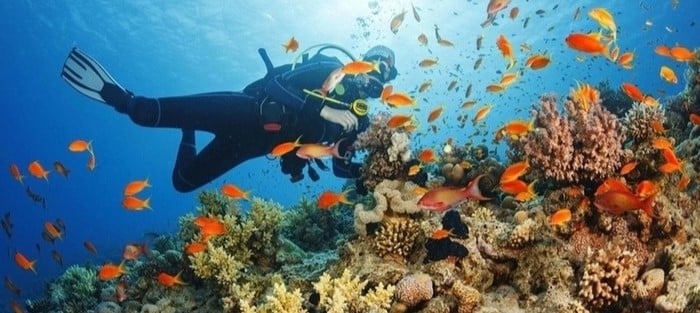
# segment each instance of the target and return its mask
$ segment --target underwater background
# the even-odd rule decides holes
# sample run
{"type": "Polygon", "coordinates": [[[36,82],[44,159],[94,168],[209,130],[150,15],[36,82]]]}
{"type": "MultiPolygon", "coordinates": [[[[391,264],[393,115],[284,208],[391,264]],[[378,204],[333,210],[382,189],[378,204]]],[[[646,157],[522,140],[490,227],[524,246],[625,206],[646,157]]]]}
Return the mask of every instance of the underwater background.
{"type": "MultiPolygon", "coordinates": [[[[151,243],[156,236],[178,234],[181,217],[200,206],[196,195],[201,191],[218,191],[226,182],[235,184],[256,197],[277,202],[288,211],[304,197],[313,203],[324,190],[342,191],[345,181],[323,171],[320,180],[292,183],[280,172],[279,161],[263,158],[248,161],[193,193],[176,193],[170,181],[181,131],[140,127],[111,108],[78,94],[60,78],[60,70],[70,49],[76,46],[97,59],[121,85],[138,94],[151,97],[175,96],[214,91],[238,91],[265,74],[265,67],[256,49],[265,47],[274,65],[289,63],[305,48],[322,43],[338,44],[358,56],[380,43],[394,49],[398,76],[391,84],[415,97],[419,110],[402,110],[414,114],[420,125],[412,136],[410,150],[434,149],[440,152],[448,139],[486,145],[492,157],[507,167],[506,143],[493,143],[494,133],[511,119],[531,120],[531,110],[542,94],[554,93],[563,98],[580,82],[597,86],[606,81],[615,93],[623,82],[631,82],[659,100],[662,107],[687,87],[688,62],[677,62],[653,52],[658,45],[696,47],[700,44],[697,22],[698,1],[511,1],[507,8],[497,13],[493,25],[485,27],[487,1],[105,1],[3,1],[0,5],[0,41],[4,50],[0,63],[2,131],[0,165],[17,164],[24,177],[22,185],[7,171],[0,181],[0,215],[11,214],[11,236],[0,235],[0,274],[22,290],[19,297],[7,290],[0,291],[0,312],[11,312],[10,302],[41,298],[48,283],[74,264],[98,267],[106,262],[120,263],[125,243],[151,243]],[[598,32],[600,26],[586,14],[601,5],[614,15],[617,26],[617,44],[622,52],[634,52],[633,68],[626,69],[602,56],[593,56],[570,49],[563,40],[573,32],[598,32]],[[499,81],[507,66],[495,43],[501,33],[513,44],[520,76],[505,92],[486,92],[486,86],[499,81]],[[129,181],[148,178],[151,185],[142,195],[150,198],[152,210],[128,211],[121,206],[123,188],[129,181]],[[67,146],[75,139],[91,140],[97,165],[93,171],[86,168],[87,155],[68,151],[67,146]],[[45,221],[64,221],[64,238],[51,243],[42,238],[45,221]],[[538,71],[523,69],[525,57],[539,52],[549,55],[552,63],[538,71]],[[47,181],[29,176],[27,165],[37,159],[51,172],[47,181]],[[36,274],[16,266],[14,258],[16,251],[36,261],[36,274]],[[671,84],[659,78],[659,67],[667,64],[678,76],[678,84],[671,84]],[[490,103],[493,109],[481,123],[471,123],[477,108],[490,103]],[[429,112],[441,104],[444,108],[441,117],[432,124],[425,122],[429,112]],[[390,30],[390,21],[404,10],[406,15],[396,34],[390,30]],[[68,177],[59,176],[51,166],[57,160],[71,170],[68,177]],[[299,43],[299,51],[286,53],[282,46],[293,36],[299,43]],[[473,108],[463,109],[466,88],[471,85],[473,90],[468,98],[477,101],[473,108]],[[437,58],[438,64],[427,69],[418,65],[424,58],[437,58]],[[438,45],[435,38],[436,26],[441,37],[452,42],[453,46],[438,45]],[[84,242],[89,240],[98,250],[97,255],[85,249],[84,242]],[[45,199],[45,206],[29,197],[27,190],[45,199]],[[429,38],[425,47],[416,39],[421,32],[429,38]],[[430,79],[433,86],[419,93],[420,85],[430,79]],[[63,265],[57,263],[51,251],[59,252],[63,265]],[[520,8],[516,17],[508,17],[512,7],[520,8]],[[463,113],[469,114],[467,123],[458,121],[463,113]],[[482,47],[477,51],[476,40],[482,36],[482,47]],[[456,88],[448,91],[449,82],[456,81],[456,88]],[[420,17],[420,22],[413,16],[412,5],[420,17]]],[[[397,111],[376,100],[371,100],[371,113],[397,111]]],[[[199,148],[213,136],[197,133],[199,148]]],[[[252,204],[240,201],[244,213],[252,204]]],[[[332,209],[353,211],[349,205],[332,209]]]]}

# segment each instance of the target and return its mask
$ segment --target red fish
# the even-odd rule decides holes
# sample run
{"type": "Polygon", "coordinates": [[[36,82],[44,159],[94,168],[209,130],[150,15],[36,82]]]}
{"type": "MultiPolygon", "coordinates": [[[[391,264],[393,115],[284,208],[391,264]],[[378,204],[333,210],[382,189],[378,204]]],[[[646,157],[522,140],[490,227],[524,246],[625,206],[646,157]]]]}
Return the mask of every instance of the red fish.
{"type": "Polygon", "coordinates": [[[626,190],[610,190],[595,196],[594,205],[600,210],[616,215],[620,215],[626,212],[641,209],[650,217],[654,217],[653,208],[654,195],[643,200],[626,190]]]}
{"type": "Polygon", "coordinates": [[[10,172],[13,178],[22,184],[24,176],[22,175],[17,165],[15,164],[11,164],[10,167],[10,172]]]}
{"type": "Polygon", "coordinates": [[[124,192],[124,196],[132,196],[137,194],[146,188],[151,186],[149,183],[149,179],[147,178],[143,180],[134,180],[128,183],[125,187],[124,192]]]}
{"type": "Polygon", "coordinates": [[[102,266],[99,270],[98,276],[100,280],[104,281],[108,281],[117,278],[126,273],[125,262],[123,261],[118,265],[116,265],[111,263],[107,263],[102,266]]]}
{"type": "Polygon", "coordinates": [[[433,189],[424,194],[418,202],[419,206],[424,209],[431,210],[439,212],[443,212],[464,201],[469,199],[481,201],[492,199],[482,195],[481,191],[479,189],[478,184],[483,175],[480,175],[468,183],[467,187],[458,187],[444,186],[433,189]]]}
{"type": "Polygon", "coordinates": [[[32,261],[31,261],[27,258],[21,253],[20,252],[16,252],[14,258],[18,266],[25,270],[30,270],[36,274],[37,274],[35,267],[36,260],[32,261]]]}
{"type": "Polygon", "coordinates": [[[29,164],[28,169],[31,175],[37,178],[42,178],[46,180],[48,183],[48,175],[51,171],[46,171],[38,161],[34,161],[29,164]]]}
{"type": "Polygon", "coordinates": [[[178,273],[174,276],[168,274],[164,272],[161,272],[158,276],[158,280],[160,284],[166,287],[173,287],[176,285],[187,285],[180,279],[181,272],[178,273]]]}
{"type": "Polygon", "coordinates": [[[232,199],[240,199],[249,200],[249,195],[251,191],[244,192],[244,191],[237,186],[232,184],[226,184],[222,186],[221,191],[223,194],[232,199]]]}
{"type": "Polygon", "coordinates": [[[350,205],[354,204],[347,199],[347,195],[350,190],[347,190],[340,193],[336,193],[331,191],[324,191],[320,196],[318,200],[317,205],[320,209],[324,210],[328,210],[337,205],[341,204],[341,203],[350,205]]]}
{"type": "Polygon", "coordinates": [[[299,44],[295,37],[291,37],[286,44],[282,44],[283,48],[285,49],[285,53],[294,52],[296,52],[299,47],[299,44]]]}
{"type": "Polygon", "coordinates": [[[596,36],[588,34],[582,33],[573,33],[566,37],[565,41],[569,47],[573,49],[578,51],[595,55],[603,54],[604,55],[608,55],[608,47],[599,40],[596,36]]]}

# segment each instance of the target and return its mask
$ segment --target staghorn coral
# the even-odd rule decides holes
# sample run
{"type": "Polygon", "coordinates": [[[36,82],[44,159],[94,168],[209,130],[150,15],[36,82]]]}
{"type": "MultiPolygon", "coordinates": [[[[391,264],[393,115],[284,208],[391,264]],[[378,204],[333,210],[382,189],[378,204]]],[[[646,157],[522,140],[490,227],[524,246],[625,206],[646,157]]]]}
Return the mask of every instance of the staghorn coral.
{"type": "Polygon", "coordinates": [[[423,301],[430,300],[433,296],[433,282],[430,276],[424,273],[413,273],[402,278],[396,285],[396,299],[409,307],[414,306],[423,301]]]}
{"type": "Polygon", "coordinates": [[[318,282],[314,283],[314,288],[319,295],[319,307],[326,310],[327,313],[387,312],[391,304],[395,288],[393,285],[385,285],[380,283],[374,288],[366,293],[364,290],[368,281],[360,281],[360,277],[352,277],[347,268],[339,278],[333,278],[325,272],[321,277],[318,282]]]}
{"type": "Polygon", "coordinates": [[[622,142],[624,138],[620,131],[620,127],[616,117],[596,102],[589,106],[581,106],[570,100],[564,104],[566,114],[560,113],[557,109],[556,98],[552,95],[546,95],[540,98],[540,108],[532,111],[535,117],[536,129],[520,139],[520,145],[511,145],[515,150],[520,148],[534,169],[539,170],[544,177],[557,181],[569,183],[597,181],[601,181],[613,174],[620,164],[620,159],[622,155],[622,142]]]}
{"type": "Polygon", "coordinates": [[[416,240],[421,232],[419,223],[410,218],[386,218],[382,223],[374,239],[374,245],[378,255],[383,256],[398,257],[401,259],[406,258],[413,250],[416,240]]]}
{"type": "Polygon", "coordinates": [[[597,250],[593,252],[589,249],[579,286],[579,296],[582,297],[589,307],[596,309],[601,309],[610,307],[617,304],[627,293],[637,274],[639,268],[634,263],[634,258],[633,253],[627,250],[623,250],[620,246],[614,243],[609,243],[605,249],[597,250]]]}
{"type": "Polygon", "coordinates": [[[407,133],[400,135],[398,129],[391,129],[386,125],[389,118],[388,113],[379,113],[371,120],[370,125],[365,132],[359,134],[354,146],[358,150],[366,150],[368,154],[361,169],[361,174],[360,179],[368,190],[373,190],[375,186],[385,179],[395,179],[402,176],[405,172],[404,168],[405,158],[410,157],[410,151],[409,147],[410,139],[407,133]]]}

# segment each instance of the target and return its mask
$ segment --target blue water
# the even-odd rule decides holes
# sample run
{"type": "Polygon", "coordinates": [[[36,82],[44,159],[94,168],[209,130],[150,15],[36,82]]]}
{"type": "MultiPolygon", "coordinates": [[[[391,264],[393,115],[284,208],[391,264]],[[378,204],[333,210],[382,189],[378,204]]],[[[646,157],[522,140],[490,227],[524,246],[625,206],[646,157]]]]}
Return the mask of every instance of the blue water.
{"type": "MultiPolygon", "coordinates": [[[[265,47],[275,64],[290,63],[296,54],[285,54],[280,45],[295,35],[303,49],[317,43],[336,43],[359,55],[374,44],[385,44],[396,51],[399,76],[393,83],[395,90],[415,91],[422,82],[432,78],[433,88],[418,95],[420,111],[416,113],[423,126],[412,148],[438,147],[450,136],[461,144],[469,141],[490,143],[495,129],[511,118],[530,119],[529,110],[541,93],[554,92],[564,96],[577,81],[595,84],[608,79],[615,88],[625,81],[632,82],[654,96],[674,95],[683,89],[685,65],[654,54],[653,49],[657,44],[697,47],[700,43],[694,12],[699,12],[700,2],[681,0],[676,10],[670,1],[605,1],[605,6],[615,15],[621,52],[635,51],[634,69],[625,70],[601,57],[575,61],[577,54],[565,45],[563,39],[571,32],[597,31],[598,25],[585,15],[593,4],[601,1],[563,1],[554,9],[555,1],[512,1],[521,11],[516,20],[508,19],[508,9],[495,20],[498,25],[481,28],[487,1],[414,1],[422,18],[420,23],[413,18],[409,1],[258,1],[55,1],[16,1],[0,3],[0,42],[3,52],[0,62],[1,117],[0,162],[5,169],[15,162],[25,175],[24,186],[13,180],[6,169],[0,180],[0,215],[10,211],[14,226],[12,240],[0,234],[0,276],[9,276],[23,291],[21,299],[0,290],[0,307],[5,309],[12,298],[20,301],[37,296],[46,281],[63,271],[51,258],[51,249],[61,252],[65,265],[119,261],[125,243],[142,241],[146,232],[166,233],[176,231],[178,217],[195,209],[195,193],[181,194],[172,189],[170,178],[180,134],[177,130],[144,128],[133,124],[127,117],[74,91],[58,76],[68,51],[75,45],[99,60],[122,85],[141,95],[157,97],[240,89],[266,72],[256,50],[265,47]],[[506,64],[494,44],[499,33],[505,35],[514,46],[520,67],[527,54],[518,48],[524,41],[536,52],[550,52],[553,64],[538,72],[526,70],[520,80],[502,94],[485,93],[485,86],[498,80],[506,64]],[[153,185],[144,194],[151,197],[153,211],[127,212],[120,205],[124,185],[129,181],[148,177],[153,185]],[[489,103],[494,106],[484,125],[457,127],[465,86],[472,83],[477,107],[489,103]],[[48,183],[28,176],[27,165],[37,159],[47,168],[59,160],[72,170],[68,180],[52,171],[48,183]],[[77,137],[93,141],[98,167],[93,171],[86,170],[87,155],[68,152],[67,145],[77,137]],[[41,239],[44,221],[62,218],[67,226],[64,240],[51,245],[41,239]],[[37,261],[38,275],[19,269],[12,258],[16,250],[37,261]],[[436,133],[426,131],[425,118],[432,107],[446,106],[436,133]],[[674,86],[659,79],[659,66],[667,65],[675,70],[681,82],[674,86]],[[389,20],[403,9],[408,11],[397,35],[389,31],[389,20]],[[33,203],[25,193],[26,186],[46,198],[47,209],[33,203]],[[436,45],[433,25],[438,24],[441,36],[455,43],[455,48],[436,45]],[[437,57],[440,63],[430,71],[417,67],[419,61],[427,57],[437,57]],[[95,243],[100,255],[90,255],[83,246],[85,239],[95,243]],[[416,38],[422,32],[429,37],[428,47],[420,47],[416,38]],[[460,90],[447,93],[448,82],[456,78],[460,90]],[[484,35],[483,48],[476,52],[475,42],[478,35],[484,35]],[[477,72],[471,69],[479,55],[485,60],[477,72]],[[577,7],[582,8],[578,21],[572,18],[577,7]]],[[[224,181],[236,184],[258,196],[291,205],[304,194],[315,198],[323,189],[339,190],[344,182],[323,172],[321,181],[292,184],[280,173],[278,163],[263,158],[246,163],[199,190],[218,189],[224,181]]],[[[198,133],[200,148],[212,136],[198,133]]],[[[389,111],[377,101],[372,111],[389,111]]],[[[471,120],[475,109],[467,112],[471,120]]]]}

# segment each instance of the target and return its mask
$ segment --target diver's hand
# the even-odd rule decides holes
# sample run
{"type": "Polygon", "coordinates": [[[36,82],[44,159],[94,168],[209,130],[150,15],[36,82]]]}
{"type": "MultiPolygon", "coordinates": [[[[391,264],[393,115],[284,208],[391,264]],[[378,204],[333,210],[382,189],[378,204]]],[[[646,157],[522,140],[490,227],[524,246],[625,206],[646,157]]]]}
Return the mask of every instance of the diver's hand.
{"type": "Polygon", "coordinates": [[[335,109],[328,106],[324,106],[320,112],[320,116],[326,120],[340,125],[343,127],[344,131],[356,130],[358,126],[358,119],[353,113],[348,110],[339,109],[335,109]]]}

